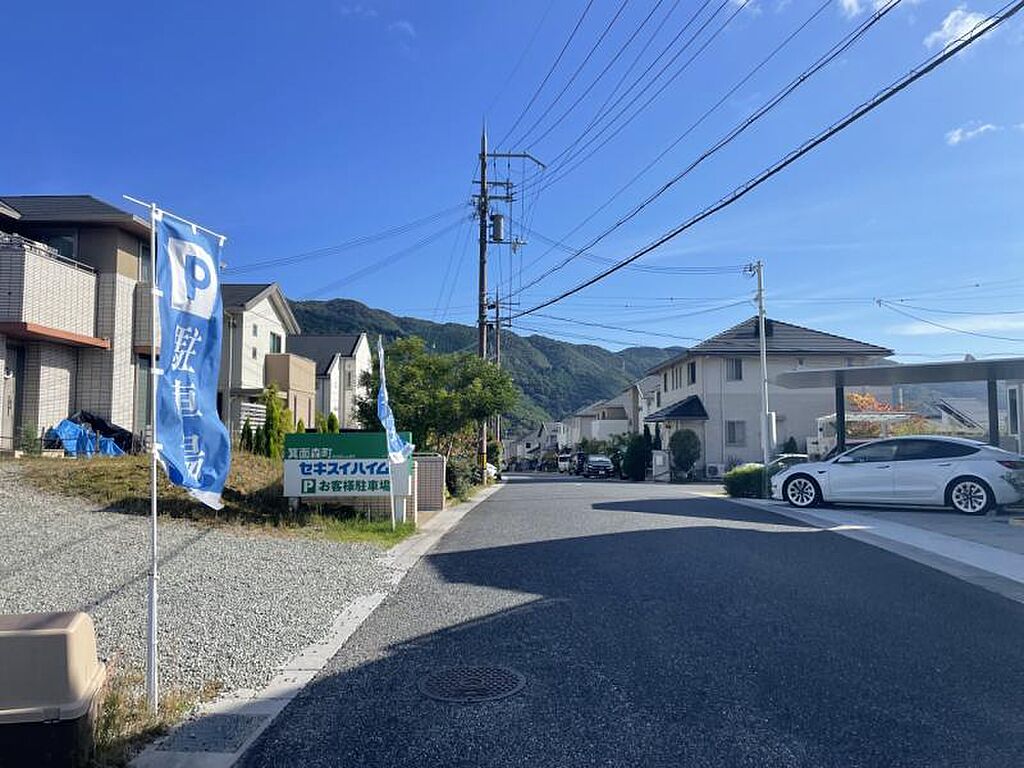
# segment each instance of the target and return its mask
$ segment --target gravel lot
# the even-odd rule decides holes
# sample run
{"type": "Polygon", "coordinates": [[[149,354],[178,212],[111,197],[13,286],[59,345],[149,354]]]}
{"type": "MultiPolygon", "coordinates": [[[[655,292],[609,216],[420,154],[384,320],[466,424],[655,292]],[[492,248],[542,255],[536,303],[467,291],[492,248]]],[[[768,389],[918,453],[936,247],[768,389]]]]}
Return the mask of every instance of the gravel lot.
{"type": "MultiPolygon", "coordinates": [[[[388,589],[389,569],[380,560],[381,550],[369,545],[336,543],[206,528],[182,521],[170,520],[160,522],[160,683],[192,690],[217,680],[228,690],[263,687],[281,663],[325,634],[336,614],[357,596],[388,589]]],[[[0,461],[0,613],[79,609],[88,611],[96,623],[100,655],[117,658],[121,666],[144,666],[148,569],[148,519],[104,511],[89,502],[45,495],[28,489],[20,482],[16,463],[0,461]]]]}

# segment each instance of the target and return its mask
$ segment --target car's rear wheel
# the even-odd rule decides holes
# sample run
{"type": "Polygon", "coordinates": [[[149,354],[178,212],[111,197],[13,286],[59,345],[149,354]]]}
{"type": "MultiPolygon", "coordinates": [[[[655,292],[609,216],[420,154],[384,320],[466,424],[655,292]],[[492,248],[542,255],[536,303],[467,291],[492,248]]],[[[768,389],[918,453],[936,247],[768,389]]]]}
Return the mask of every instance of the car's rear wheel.
{"type": "Polygon", "coordinates": [[[963,514],[982,515],[988,512],[994,505],[995,501],[992,491],[986,483],[978,478],[968,477],[962,477],[955,480],[951,483],[947,492],[947,502],[955,510],[963,514]]]}
{"type": "Polygon", "coordinates": [[[805,475],[796,475],[786,481],[783,488],[783,498],[792,506],[799,508],[808,508],[813,507],[821,503],[821,492],[819,487],[813,479],[805,475]]]}

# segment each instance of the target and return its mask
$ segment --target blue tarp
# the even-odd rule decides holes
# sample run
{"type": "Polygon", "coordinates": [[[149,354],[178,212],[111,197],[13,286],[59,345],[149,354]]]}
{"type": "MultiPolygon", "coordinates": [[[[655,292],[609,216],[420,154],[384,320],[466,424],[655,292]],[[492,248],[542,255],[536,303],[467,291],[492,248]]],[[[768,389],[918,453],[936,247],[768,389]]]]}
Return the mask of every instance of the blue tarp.
{"type": "Polygon", "coordinates": [[[50,430],[50,436],[59,439],[66,453],[73,456],[83,456],[90,457],[97,453],[108,456],[119,456],[124,455],[124,451],[117,445],[113,438],[107,437],[99,437],[97,446],[97,435],[84,426],[66,419],[61,421],[58,425],[50,430]]]}

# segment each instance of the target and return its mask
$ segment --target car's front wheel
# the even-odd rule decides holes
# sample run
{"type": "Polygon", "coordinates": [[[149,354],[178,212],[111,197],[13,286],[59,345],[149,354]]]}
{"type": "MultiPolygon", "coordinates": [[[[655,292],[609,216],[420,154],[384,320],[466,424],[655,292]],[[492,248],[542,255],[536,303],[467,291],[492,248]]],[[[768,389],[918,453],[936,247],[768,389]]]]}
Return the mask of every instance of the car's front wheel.
{"type": "Polygon", "coordinates": [[[813,507],[821,503],[821,490],[815,481],[806,475],[796,475],[786,481],[783,488],[783,498],[792,506],[799,508],[808,508],[813,507]]]}
{"type": "Polygon", "coordinates": [[[950,486],[947,495],[948,503],[957,511],[963,514],[980,515],[987,513],[994,505],[993,493],[987,484],[976,478],[957,478],[950,486]]]}

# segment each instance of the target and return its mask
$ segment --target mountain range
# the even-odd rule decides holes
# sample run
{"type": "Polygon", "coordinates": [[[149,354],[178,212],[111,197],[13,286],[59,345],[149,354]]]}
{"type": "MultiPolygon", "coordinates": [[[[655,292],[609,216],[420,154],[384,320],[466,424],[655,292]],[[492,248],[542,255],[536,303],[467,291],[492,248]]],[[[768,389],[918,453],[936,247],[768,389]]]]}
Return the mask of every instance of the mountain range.
{"type": "MultiPolygon", "coordinates": [[[[570,343],[537,334],[525,335],[506,331],[502,336],[502,366],[508,370],[524,395],[508,422],[509,430],[521,432],[536,426],[543,420],[560,419],[586,405],[618,394],[653,365],[682,351],[679,347],[630,347],[614,352],[595,345],[570,343]]],[[[348,299],[334,299],[326,301],[292,301],[292,308],[305,334],[324,334],[366,332],[372,337],[381,334],[386,340],[413,334],[423,338],[431,349],[439,353],[475,350],[477,342],[477,329],[473,326],[454,323],[438,323],[419,318],[400,316],[348,299]]]]}

